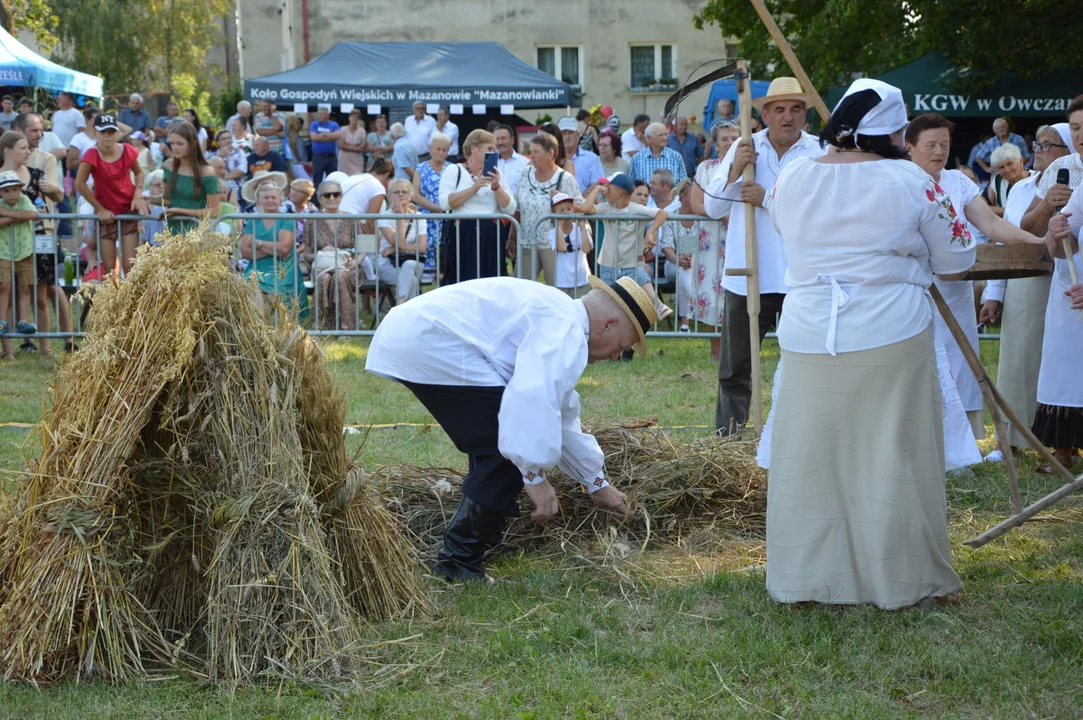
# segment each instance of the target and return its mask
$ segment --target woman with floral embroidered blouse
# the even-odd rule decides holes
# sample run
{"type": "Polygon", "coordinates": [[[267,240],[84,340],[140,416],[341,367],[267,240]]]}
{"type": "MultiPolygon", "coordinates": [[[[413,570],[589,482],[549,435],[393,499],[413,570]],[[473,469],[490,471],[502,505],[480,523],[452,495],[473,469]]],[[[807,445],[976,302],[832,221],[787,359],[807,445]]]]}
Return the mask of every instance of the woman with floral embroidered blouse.
{"type": "Polygon", "coordinates": [[[945,506],[945,456],[941,394],[932,326],[933,311],[928,292],[935,273],[960,273],[974,264],[973,240],[951,211],[950,202],[925,172],[906,161],[902,146],[906,115],[901,91],[885,83],[864,78],[851,85],[819,137],[834,150],[823,157],[797,159],[782,170],[775,183],[769,212],[784,245],[788,291],[777,332],[782,353],[773,414],[767,506],[767,588],[772,598],[784,603],[871,604],[886,609],[954,600],[963,585],[952,567],[945,506]]]}
{"type": "MultiPolygon", "coordinates": [[[[946,170],[945,165],[950,156],[951,135],[954,125],[939,114],[927,113],[916,117],[907,125],[905,137],[907,150],[913,162],[930,175],[938,187],[949,198],[942,210],[971,224],[994,243],[1039,243],[1043,241],[997,216],[982,198],[980,188],[959,170],[946,170]]],[[[966,361],[961,350],[938,311],[936,318],[936,335],[943,337],[952,374],[976,439],[984,439],[986,435],[982,411],[983,399],[978,382],[966,361]]],[[[975,352],[978,352],[977,318],[973,283],[969,281],[947,281],[936,279],[936,284],[975,352]]],[[[956,233],[961,234],[968,231],[964,223],[956,223],[956,233]]]]}

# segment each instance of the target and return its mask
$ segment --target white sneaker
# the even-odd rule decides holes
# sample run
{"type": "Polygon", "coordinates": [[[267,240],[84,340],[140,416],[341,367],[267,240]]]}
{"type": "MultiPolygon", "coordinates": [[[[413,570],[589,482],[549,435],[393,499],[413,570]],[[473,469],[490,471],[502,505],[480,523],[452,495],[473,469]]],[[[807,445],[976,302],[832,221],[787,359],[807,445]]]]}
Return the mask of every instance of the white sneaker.
{"type": "Polygon", "coordinates": [[[1001,463],[1005,461],[1003,453],[998,449],[996,449],[987,454],[983,459],[984,462],[1001,463]]]}
{"type": "Polygon", "coordinates": [[[673,310],[660,301],[656,301],[656,310],[658,318],[658,322],[661,322],[673,314],[673,310]]]}
{"type": "Polygon", "coordinates": [[[686,333],[690,332],[690,327],[686,324],[684,324],[679,327],[679,332],[684,333],[686,333]]]}

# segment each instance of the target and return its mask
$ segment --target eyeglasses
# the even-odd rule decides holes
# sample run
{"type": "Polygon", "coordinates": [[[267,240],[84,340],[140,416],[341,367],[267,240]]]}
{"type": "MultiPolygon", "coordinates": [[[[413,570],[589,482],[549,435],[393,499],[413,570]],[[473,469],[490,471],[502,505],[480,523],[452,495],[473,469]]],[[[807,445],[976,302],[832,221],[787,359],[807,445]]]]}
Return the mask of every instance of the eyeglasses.
{"type": "Polygon", "coordinates": [[[342,194],[341,192],[329,192],[320,194],[321,199],[336,199],[341,198],[342,194]]]}
{"type": "Polygon", "coordinates": [[[1052,147],[1065,148],[1068,146],[1067,145],[1056,143],[1049,141],[1044,141],[1040,142],[1036,141],[1032,143],[1032,150],[1037,151],[1048,152],[1052,147]]]}

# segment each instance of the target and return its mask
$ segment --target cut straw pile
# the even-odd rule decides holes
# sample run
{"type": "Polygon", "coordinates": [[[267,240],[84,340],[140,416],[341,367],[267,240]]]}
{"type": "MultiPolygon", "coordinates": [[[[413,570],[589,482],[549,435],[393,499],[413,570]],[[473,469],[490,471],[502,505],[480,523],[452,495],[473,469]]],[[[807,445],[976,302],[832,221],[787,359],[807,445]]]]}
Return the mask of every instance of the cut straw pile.
{"type": "Polygon", "coordinates": [[[166,237],[161,248],[142,248],[134,270],[120,287],[105,285],[95,294],[91,333],[78,354],[60,368],[53,389],[52,407],[37,429],[40,452],[0,508],[0,676],[37,682],[96,677],[115,682],[140,677],[153,671],[182,669],[213,680],[237,683],[273,678],[326,683],[352,679],[369,666],[361,633],[365,621],[424,612],[429,604],[408,540],[345,451],[342,430],[346,407],[310,338],[291,320],[272,330],[251,301],[252,288],[229,269],[227,240],[201,228],[182,237],[166,237]]]}
{"type": "MultiPolygon", "coordinates": [[[[614,526],[637,545],[657,547],[698,542],[702,538],[762,535],[765,525],[766,475],[755,463],[755,443],[709,436],[686,439],[653,427],[650,420],[623,425],[586,425],[585,430],[594,434],[606,456],[606,476],[632,503],[633,516],[626,519],[597,508],[578,484],[554,472],[553,482],[561,489],[561,515],[548,524],[540,524],[529,518],[529,500],[521,497],[523,514],[509,523],[503,541],[510,547],[540,547],[555,542],[581,546],[609,536],[614,526]]],[[[389,508],[401,517],[416,545],[429,552],[440,545],[446,523],[459,503],[462,472],[448,468],[426,468],[399,465],[386,467],[371,477],[379,482],[389,508]]]]}

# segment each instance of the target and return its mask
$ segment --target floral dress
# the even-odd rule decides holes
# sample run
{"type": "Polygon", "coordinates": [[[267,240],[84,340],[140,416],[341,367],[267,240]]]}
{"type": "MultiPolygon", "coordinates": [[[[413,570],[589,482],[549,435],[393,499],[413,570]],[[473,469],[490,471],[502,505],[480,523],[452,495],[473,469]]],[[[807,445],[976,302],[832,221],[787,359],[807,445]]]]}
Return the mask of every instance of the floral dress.
{"type": "MultiPolygon", "coordinates": [[[[440,174],[433,169],[428,161],[418,165],[417,171],[420,175],[420,185],[421,193],[426,200],[435,204],[439,204],[440,174]]],[[[439,220],[427,220],[427,231],[428,235],[425,266],[428,269],[436,269],[436,250],[440,240],[440,230],[443,223],[439,220]]],[[[419,207],[418,212],[425,214],[432,214],[429,210],[419,207]]]]}
{"type": "MultiPolygon", "coordinates": [[[[693,262],[695,270],[691,317],[700,322],[716,327],[721,327],[723,315],[723,293],[721,287],[724,266],[728,221],[728,214],[719,221],[710,220],[697,223],[698,229],[699,249],[693,262]]],[[[721,160],[710,160],[700,164],[694,180],[703,188],[708,187],[721,165],[721,160]]]]}

